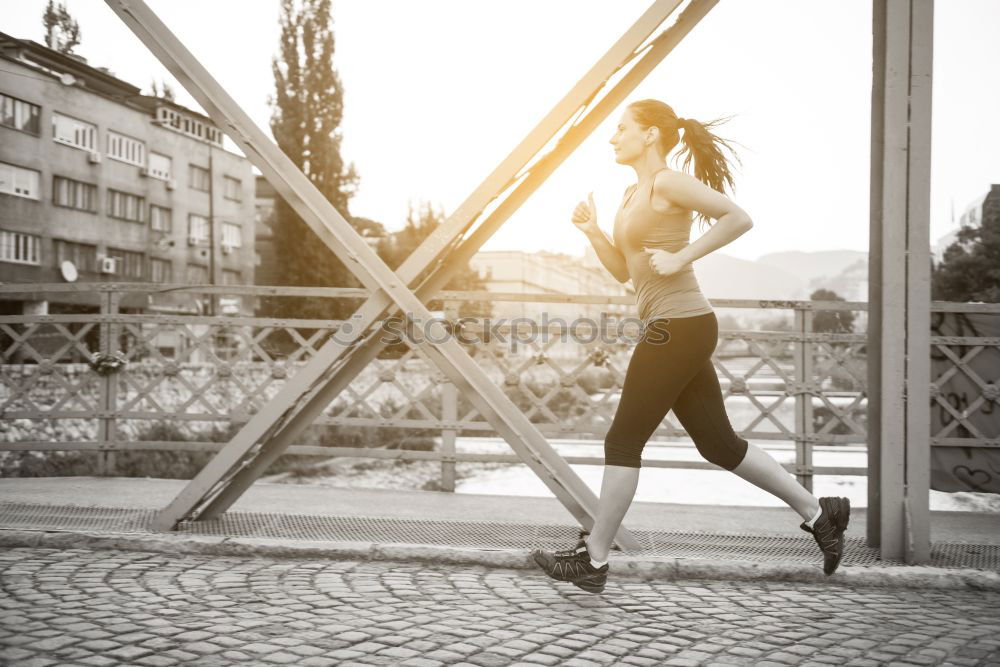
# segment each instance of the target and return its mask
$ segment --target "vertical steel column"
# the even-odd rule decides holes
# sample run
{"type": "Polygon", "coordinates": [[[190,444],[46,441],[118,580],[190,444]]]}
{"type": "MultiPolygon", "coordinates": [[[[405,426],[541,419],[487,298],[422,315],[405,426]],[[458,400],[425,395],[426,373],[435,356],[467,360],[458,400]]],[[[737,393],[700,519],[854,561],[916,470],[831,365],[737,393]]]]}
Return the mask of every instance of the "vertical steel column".
{"type": "Polygon", "coordinates": [[[913,563],[924,563],[930,561],[930,521],[929,502],[930,480],[930,401],[931,363],[930,326],[931,276],[930,233],[931,137],[934,7],[933,0],[910,0],[909,143],[908,153],[907,228],[907,311],[906,328],[907,350],[907,487],[906,502],[910,529],[907,541],[906,561],[913,563]]]}
{"type": "Polygon", "coordinates": [[[883,154],[885,115],[884,93],[886,72],[885,45],[886,4],[884,0],[873,0],[873,58],[871,110],[870,190],[869,254],[868,263],[868,319],[866,353],[867,397],[867,510],[866,543],[873,548],[881,545],[881,486],[882,480],[881,457],[881,400],[882,294],[882,222],[883,154]]]}
{"type": "Polygon", "coordinates": [[[872,234],[873,246],[869,261],[878,267],[869,274],[874,308],[869,328],[878,342],[877,378],[870,388],[869,405],[876,401],[878,422],[870,420],[869,432],[878,430],[876,451],[869,455],[878,457],[877,502],[878,541],[883,557],[922,563],[929,559],[929,416],[930,348],[929,215],[931,80],[933,25],[933,1],[929,0],[876,0],[873,12],[876,50],[873,86],[873,114],[881,112],[881,122],[872,129],[873,164],[878,159],[882,167],[872,182],[872,226],[881,228],[872,234]]]}

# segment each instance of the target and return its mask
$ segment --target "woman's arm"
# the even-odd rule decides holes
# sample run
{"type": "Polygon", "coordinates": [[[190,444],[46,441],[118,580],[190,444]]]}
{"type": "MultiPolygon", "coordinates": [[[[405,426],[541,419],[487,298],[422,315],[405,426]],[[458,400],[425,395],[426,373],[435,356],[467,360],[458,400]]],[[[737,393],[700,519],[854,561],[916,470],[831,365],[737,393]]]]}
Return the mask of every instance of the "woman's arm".
{"type": "Polygon", "coordinates": [[[661,275],[669,275],[678,271],[686,265],[728,244],[751,229],[753,224],[748,214],[724,195],[686,174],[681,173],[659,172],[654,183],[654,193],[677,206],[695,211],[717,220],[708,231],[686,247],[675,253],[654,249],[647,249],[653,269],[661,275]]]}
{"type": "Polygon", "coordinates": [[[586,235],[601,262],[614,278],[623,283],[628,281],[630,277],[625,259],[621,252],[616,248],[606,234],[598,227],[596,211],[591,192],[588,196],[588,201],[579,203],[574,211],[572,218],[573,223],[586,235]]]}
{"type": "Polygon", "coordinates": [[[586,232],[588,240],[589,240],[601,262],[617,281],[623,283],[627,282],[630,278],[626,262],[623,255],[613,244],[605,233],[595,225],[595,230],[586,232]]]}

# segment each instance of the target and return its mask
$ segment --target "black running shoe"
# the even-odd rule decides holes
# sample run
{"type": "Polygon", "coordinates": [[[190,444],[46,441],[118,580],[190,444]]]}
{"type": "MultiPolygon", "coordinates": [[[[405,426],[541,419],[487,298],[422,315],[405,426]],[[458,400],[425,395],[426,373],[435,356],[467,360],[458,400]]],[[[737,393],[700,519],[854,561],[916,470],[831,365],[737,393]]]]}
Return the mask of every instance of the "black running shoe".
{"type": "Polygon", "coordinates": [[[533,559],[547,575],[556,580],[572,583],[586,592],[599,593],[604,590],[607,579],[608,567],[607,563],[598,569],[593,567],[584,539],[581,538],[575,547],[571,550],[552,552],[541,550],[536,550],[532,552],[533,559]]]}
{"type": "Polygon", "coordinates": [[[811,528],[803,522],[800,527],[807,532],[811,533],[822,551],[824,558],[824,573],[830,575],[836,570],[843,556],[844,546],[844,533],[848,525],[850,514],[850,504],[848,499],[843,497],[824,497],[819,500],[821,511],[820,517],[816,520],[811,528]]]}

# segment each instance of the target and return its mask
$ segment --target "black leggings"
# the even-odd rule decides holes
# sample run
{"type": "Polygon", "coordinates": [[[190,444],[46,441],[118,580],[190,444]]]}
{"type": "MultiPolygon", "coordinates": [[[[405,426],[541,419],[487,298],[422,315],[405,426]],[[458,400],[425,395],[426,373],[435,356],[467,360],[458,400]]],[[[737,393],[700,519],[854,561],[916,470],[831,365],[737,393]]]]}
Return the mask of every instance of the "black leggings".
{"type": "Polygon", "coordinates": [[[745,454],[749,443],[735,434],[726,414],[721,390],[711,357],[717,343],[718,325],[714,312],[703,315],[665,320],[654,320],[648,327],[633,353],[627,371],[620,401],[612,424],[605,439],[605,465],[641,468],[641,453],[647,441],[671,408],[694,442],[701,455],[710,462],[730,470],[738,466],[745,454]]]}

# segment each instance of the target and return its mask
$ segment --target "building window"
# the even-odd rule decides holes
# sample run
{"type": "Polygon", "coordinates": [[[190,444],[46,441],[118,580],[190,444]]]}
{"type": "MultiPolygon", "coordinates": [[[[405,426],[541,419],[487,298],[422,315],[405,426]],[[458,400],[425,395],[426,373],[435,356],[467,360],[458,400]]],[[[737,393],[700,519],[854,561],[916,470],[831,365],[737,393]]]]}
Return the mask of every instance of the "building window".
{"type": "Polygon", "coordinates": [[[80,210],[97,213],[97,189],[95,185],[57,176],[54,176],[53,201],[55,205],[80,210]]]}
{"type": "Polygon", "coordinates": [[[169,283],[173,281],[172,265],[171,261],[165,259],[155,258],[150,258],[150,278],[152,282],[159,283],[169,283]]]}
{"type": "Polygon", "coordinates": [[[97,150],[97,129],[95,125],[53,112],[52,116],[53,126],[53,137],[56,142],[94,152],[97,150]]]}
{"type": "Polygon", "coordinates": [[[196,119],[187,115],[165,106],[159,106],[156,111],[156,118],[154,122],[162,127],[171,129],[196,139],[208,142],[223,148],[222,132],[214,126],[196,119]]]}
{"type": "Polygon", "coordinates": [[[200,242],[205,242],[209,241],[209,223],[207,218],[203,216],[195,214],[189,214],[188,219],[188,238],[200,242]]]}
{"type": "Polygon", "coordinates": [[[145,222],[145,199],[139,196],[114,190],[108,189],[108,199],[109,203],[108,212],[109,216],[116,218],[139,223],[145,222]]]}
{"type": "Polygon", "coordinates": [[[242,184],[240,180],[226,175],[223,180],[224,184],[224,198],[235,201],[242,201],[242,184]]]}
{"type": "Polygon", "coordinates": [[[0,192],[30,199],[38,200],[40,196],[40,175],[38,171],[4,163],[0,163],[0,192]]]}
{"type": "Polygon", "coordinates": [[[196,264],[187,264],[186,271],[186,278],[185,282],[188,284],[196,284],[200,285],[209,284],[209,274],[207,266],[196,264]]]}
{"type": "Polygon", "coordinates": [[[189,186],[193,189],[208,192],[210,188],[210,174],[208,170],[193,164],[189,164],[189,186]]]}
{"type": "Polygon", "coordinates": [[[32,134],[36,136],[40,134],[40,106],[3,94],[0,94],[0,125],[32,134]]]}
{"type": "Polygon", "coordinates": [[[95,245],[79,243],[58,239],[57,238],[54,242],[57,265],[61,265],[64,261],[71,261],[80,273],[86,272],[96,273],[98,269],[97,264],[97,248],[95,245]]]}
{"type": "Polygon", "coordinates": [[[108,133],[108,156],[114,159],[141,167],[146,165],[146,148],[144,142],[109,130],[108,133]]]}
{"type": "Polygon", "coordinates": [[[36,235],[0,230],[0,261],[21,264],[40,265],[40,237],[36,235]]]}
{"type": "Polygon", "coordinates": [[[223,285],[230,286],[242,285],[243,284],[241,272],[236,270],[223,269],[222,274],[222,279],[223,285]]]}
{"type": "Polygon", "coordinates": [[[121,276],[141,280],[145,278],[145,256],[143,253],[108,247],[107,256],[117,259],[116,273],[121,276]]]}
{"type": "Polygon", "coordinates": [[[172,160],[170,157],[150,151],[148,161],[149,176],[164,180],[170,180],[172,177],[172,160]]]}
{"type": "Polygon", "coordinates": [[[151,227],[154,231],[169,232],[172,230],[172,209],[154,205],[150,205],[150,219],[151,227]]]}
{"type": "Polygon", "coordinates": [[[232,223],[224,223],[222,229],[222,245],[237,248],[242,246],[242,229],[240,225],[232,223]]]}

